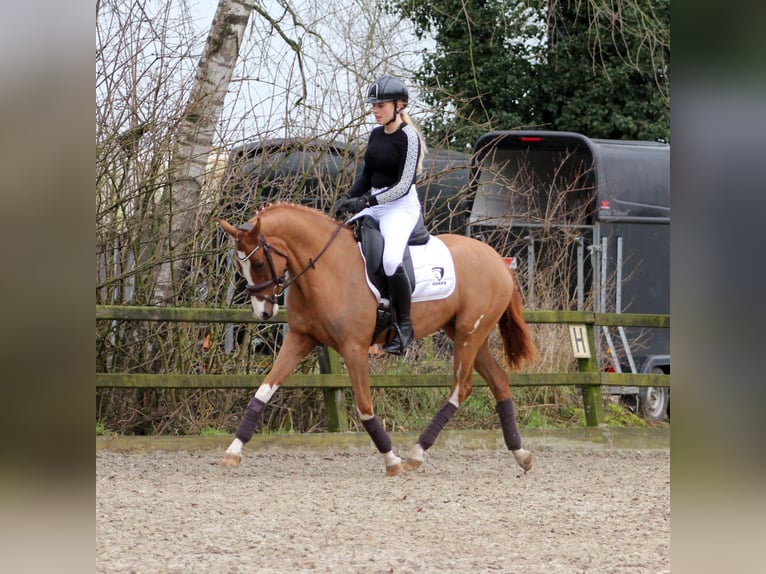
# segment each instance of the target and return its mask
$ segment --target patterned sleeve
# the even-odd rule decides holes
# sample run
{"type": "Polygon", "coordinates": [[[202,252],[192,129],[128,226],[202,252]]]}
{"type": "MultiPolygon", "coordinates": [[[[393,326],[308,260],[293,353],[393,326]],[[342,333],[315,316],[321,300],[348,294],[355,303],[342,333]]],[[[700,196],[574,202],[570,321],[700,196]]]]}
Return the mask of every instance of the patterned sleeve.
{"type": "Polygon", "coordinates": [[[416,132],[411,126],[405,124],[402,131],[406,136],[406,151],[403,164],[400,170],[400,177],[398,182],[390,187],[382,189],[372,196],[372,203],[382,204],[394,201],[406,195],[410,190],[411,186],[415,183],[417,175],[417,167],[420,150],[420,142],[416,132]]]}

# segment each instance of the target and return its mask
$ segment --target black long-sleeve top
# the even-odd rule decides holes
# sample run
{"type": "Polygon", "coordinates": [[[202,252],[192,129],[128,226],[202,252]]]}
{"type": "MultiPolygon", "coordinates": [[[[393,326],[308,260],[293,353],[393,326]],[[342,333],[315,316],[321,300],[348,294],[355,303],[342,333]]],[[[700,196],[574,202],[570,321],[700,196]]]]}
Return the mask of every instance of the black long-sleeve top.
{"type": "Polygon", "coordinates": [[[348,192],[349,197],[359,197],[375,189],[369,201],[370,205],[389,203],[406,195],[417,179],[417,167],[420,151],[420,141],[416,132],[410,125],[403,123],[400,128],[391,134],[386,134],[382,125],[373,129],[369,137],[368,144],[365,154],[365,164],[362,172],[348,192]]]}

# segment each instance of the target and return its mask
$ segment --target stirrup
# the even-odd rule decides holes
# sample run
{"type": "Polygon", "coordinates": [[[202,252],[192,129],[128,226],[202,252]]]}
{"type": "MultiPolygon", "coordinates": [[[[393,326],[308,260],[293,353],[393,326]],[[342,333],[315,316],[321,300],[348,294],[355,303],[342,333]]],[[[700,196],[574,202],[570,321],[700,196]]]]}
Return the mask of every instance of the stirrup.
{"type": "Polygon", "coordinates": [[[408,346],[412,341],[414,337],[410,335],[409,339],[403,343],[403,336],[398,324],[394,324],[395,334],[394,338],[388,343],[382,346],[382,350],[388,353],[396,355],[402,355],[408,346]]]}

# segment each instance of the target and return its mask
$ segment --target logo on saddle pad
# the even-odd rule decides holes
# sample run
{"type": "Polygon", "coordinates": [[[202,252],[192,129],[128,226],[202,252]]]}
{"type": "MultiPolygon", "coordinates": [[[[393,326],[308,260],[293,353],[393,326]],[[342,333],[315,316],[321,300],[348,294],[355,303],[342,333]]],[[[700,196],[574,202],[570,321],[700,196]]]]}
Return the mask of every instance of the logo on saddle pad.
{"type": "MultiPolygon", "coordinates": [[[[412,302],[427,301],[442,299],[451,295],[455,287],[455,269],[452,257],[446,245],[438,237],[432,236],[426,245],[410,245],[409,249],[415,278],[415,285],[412,295],[412,302]]],[[[381,296],[378,288],[370,278],[366,264],[365,266],[365,276],[369,287],[380,304],[381,296]]],[[[365,255],[360,244],[359,248],[364,259],[365,255]]]]}
{"type": "Polygon", "coordinates": [[[446,285],[446,281],[443,280],[445,271],[444,267],[432,267],[431,269],[433,278],[432,285],[435,286],[442,285],[446,285]]]}

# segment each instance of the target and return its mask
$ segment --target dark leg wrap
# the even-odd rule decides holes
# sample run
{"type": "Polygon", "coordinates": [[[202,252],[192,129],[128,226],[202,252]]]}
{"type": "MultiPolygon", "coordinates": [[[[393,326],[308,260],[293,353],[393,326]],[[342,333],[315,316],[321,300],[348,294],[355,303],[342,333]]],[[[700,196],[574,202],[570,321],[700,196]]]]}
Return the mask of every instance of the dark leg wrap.
{"type": "Polygon", "coordinates": [[[392,443],[390,437],[383,427],[377,416],[374,416],[370,419],[362,420],[362,424],[380,453],[386,453],[392,450],[392,443]]]}
{"type": "Polygon", "coordinates": [[[440,432],[456,412],[458,407],[447,400],[431,421],[426,429],[423,431],[418,440],[418,443],[425,451],[432,446],[440,432]]]}
{"type": "Polygon", "coordinates": [[[264,402],[257,398],[253,397],[250,401],[247,407],[243,418],[239,425],[235,437],[246,444],[252,437],[261,418],[265,404],[264,402]]]}
{"type": "Polygon", "coordinates": [[[498,413],[505,442],[509,450],[517,450],[521,448],[521,438],[516,423],[514,403],[511,397],[507,399],[497,402],[496,409],[498,413]]]}

